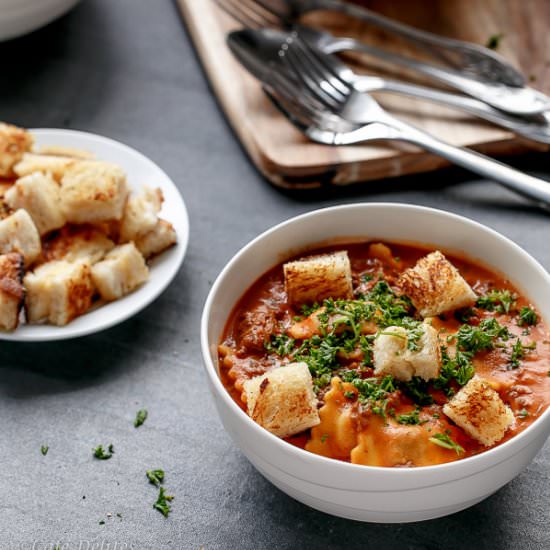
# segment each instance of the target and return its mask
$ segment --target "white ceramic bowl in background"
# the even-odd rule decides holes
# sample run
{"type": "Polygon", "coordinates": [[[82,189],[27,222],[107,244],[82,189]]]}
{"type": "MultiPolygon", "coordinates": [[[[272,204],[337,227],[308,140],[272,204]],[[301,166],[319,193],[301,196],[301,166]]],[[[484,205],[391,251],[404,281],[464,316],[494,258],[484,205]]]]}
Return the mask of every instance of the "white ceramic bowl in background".
{"type": "Polygon", "coordinates": [[[499,446],[476,456],[447,464],[414,468],[386,468],[355,465],[319,456],[288,444],[257,425],[235,403],[220,381],[217,365],[217,347],[229,315],[238,300],[255,280],[273,266],[291,256],[318,244],[338,240],[356,241],[369,239],[423,244],[477,260],[504,274],[530,298],[546,320],[550,320],[550,276],[535,260],[518,246],[493,230],[468,219],[441,211],[417,206],[396,204],[355,204],[315,211],[287,221],[265,232],[240,250],[227,265],[214,283],[204,308],[201,327],[202,352],[210,386],[223,425],[234,441],[258,470],[276,486],[292,497],[314,508],[341,517],[374,522],[406,522],[424,520],[449,514],[478,503],[518,475],[530,462],[543,445],[550,433],[550,409],[522,433],[499,446]]]}
{"type": "Polygon", "coordinates": [[[0,41],[11,39],[31,32],[53,21],[63,15],[75,6],[80,0],[0,0],[0,41]]]}

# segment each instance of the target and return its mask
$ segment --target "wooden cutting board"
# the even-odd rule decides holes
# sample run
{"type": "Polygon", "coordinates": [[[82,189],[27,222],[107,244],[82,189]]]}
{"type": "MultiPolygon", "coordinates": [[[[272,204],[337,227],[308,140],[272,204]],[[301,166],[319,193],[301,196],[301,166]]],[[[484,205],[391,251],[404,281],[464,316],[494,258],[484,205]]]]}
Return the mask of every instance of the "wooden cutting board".
{"type": "MultiPolygon", "coordinates": [[[[177,0],[212,86],[235,132],[258,169],[275,185],[290,188],[306,188],[330,184],[341,185],[434,170],[447,165],[447,161],[407,145],[378,143],[344,147],[329,147],[310,142],[289,123],[271,104],[264,95],[258,82],[239,65],[225,44],[226,33],[241,27],[211,0],[177,0]]],[[[366,6],[411,25],[447,36],[484,44],[492,35],[502,34],[498,51],[529,76],[532,86],[550,93],[550,34],[546,27],[550,19],[550,3],[545,0],[396,0],[362,0],[366,6]]],[[[374,95],[390,112],[454,145],[467,146],[494,156],[518,154],[529,149],[548,150],[549,146],[533,143],[468,115],[425,101],[385,93],[374,95]]],[[[371,26],[338,14],[316,13],[308,15],[304,22],[344,36],[353,36],[406,55],[419,55],[411,46],[371,26]]],[[[362,72],[404,78],[405,74],[389,73],[371,58],[361,57],[361,65],[356,65],[359,55],[348,59],[362,72]]]]}

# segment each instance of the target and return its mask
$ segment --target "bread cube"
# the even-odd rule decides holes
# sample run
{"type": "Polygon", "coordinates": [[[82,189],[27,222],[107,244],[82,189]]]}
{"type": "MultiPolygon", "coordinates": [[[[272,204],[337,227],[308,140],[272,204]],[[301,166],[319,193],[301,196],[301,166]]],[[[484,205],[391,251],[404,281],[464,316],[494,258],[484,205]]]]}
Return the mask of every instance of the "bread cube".
{"type": "Polygon", "coordinates": [[[14,166],[14,171],[17,176],[22,177],[29,175],[35,172],[41,172],[50,174],[55,181],[60,182],[64,174],[68,168],[81,161],[72,157],[43,155],[32,153],[25,153],[19,163],[14,166]]]}
{"type": "Polygon", "coordinates": [[[78,316],[83,314],[90,308],[95,291],[91,275],[91,268],[87,262],[71,263],[62,260],[49,262],[38,267],[32,272],[27,273],[24,279],[24,284],[27,291],[25,304],[28,323],[37,323],[45,321],[58,326],[64,326],[78,316]]]}
{"type": "Polygon", "coordinates": [[[248,414],[253,420],[278,437],[287,437],[301,432],[320,423],[319,413],[317,407],[317,399],[313,390],[313,383],[308,366],[304,363],[294,363],[270,371],[263,375],[247,380],[244,384],[244,395],[246,399],[248,414]]]}
{"type": "Polygon", "coordinates": [[[11,253],[0,255],[0,330],[7,331],[11,331],[18,327],[19,320],[19,315],[24,299],[23,274],[24,276],[24,259],[22,255],[17,253],[11,253]]]}
{"type": "Polygon", "coordinates": [[[474,376],[443,408],[444,414],[467,433],[471,437],[486,446],[490,446],[501,440],[508,428],[514,420],[513,412],[502,400],[497,392],[490,386],[488,382],[478,376],[474,376]]]}
{"type": "Polygon", "coordinates": [[[423,332],[417,343],[419,348],[416,352],[408,349],[408,333],[405,328],[397,326],[391,326],[383,330],[374,341],[373,358],[376,375],[391,375],[402,381],[410,381],[413,376],[418,376],[426,381],[435,378],[439,375],[441,362],[438,332],[428,324],[424,323],[420,326],[423,332]]]}
{"type": "Polygon", "coordinates": [[[95,223],[104,221],[121,219],[128,193],[125,173],[117,166],[102,162],[95,162],[81,161],[67,168],[61,180],[62,206],[67,221],[74,223],[95,223]]]}
{"type": "Polygon", "coordinates": [[[162,192],[158,189],[145,188],[139,193],[129,198],[126,203],[122,219],[120,225],[120,242],[136,241],[154,229],[158,220],[157,215],[160,210],[163,200],[162,192]]]}
{"type": "Polygon", "coordinates": [[[149,271],[146,265],[143,257],[133,243],[124,244],[116,247],[107,254],[104,259],[93,266],[92,271],[93,280],[102,298],[109,301],[117,299],[131,292],[148,279],[149,271]]]}
{"type": "Polygon", "coordinates": [[[136,240],[135,244],[145,258],[149,258],[162,252],[177,243],[177,235],[172,225],[168,222],[162,219],[159,219],[153,230],[144,235],[136,240]]]}
{"type": "Polygon", "coordinates": [[[43,255],[46,261],[59,260],[64,260],[70,262],[75,262],[85,260],[92,265],[103,259],[106,254],[115,247],[115,243],[97,228],[88,225],[76,226],[67,225],[54,237],[44,243],[43,255]]]}
{"type": "Polygon", "coordinates": [[[40,235],[43,235],[53,230],[61,227],[66,223],[60,207],[61,198],[59,186],[50,176],[40,172],[37,172],[19,179],[5,194],[5,201],[14,210],[21,208],[26,210],[31,217],[40,235]]]}
{"type": "Polygon", "coordinates": [[[285,285],[288,301],[293,304],[299,304],[319,302],[327,298],[351,298],[353,290],[352,286],[351,267],[347,251],[340,251],[332,253],[312,256],[284,264],[283,268],[284,272],[285,285]]]}
{"type": "Polygon", "coordinates": [[[435,251],[420,259],[414,267],[408,269],[403,273],[398,281],[398,285],[403,293],[410,298],[414,306],[422,317],[436,316],[449,311],[473,305],[477,298],[476,294],[456,269],[445,257],[441,252],[435,251]]]}
{"type": "Polygon", "coordinates": [[[14,213],[0,221],[0,254],[15,252],[22,254],[27,267],[32,264],[41,253],[41,245],[40,236],[34,223],[27,211],[20,208],[14,213]]]}
{"type": "Polygon", "coordinates": [[[34,141],[32,135],[24,129],[4,123],[0,123],[0,177],[7,178],[11,178],[15,176],[14,167],[21,159],[26,151],[30,150],[34,141]]]}

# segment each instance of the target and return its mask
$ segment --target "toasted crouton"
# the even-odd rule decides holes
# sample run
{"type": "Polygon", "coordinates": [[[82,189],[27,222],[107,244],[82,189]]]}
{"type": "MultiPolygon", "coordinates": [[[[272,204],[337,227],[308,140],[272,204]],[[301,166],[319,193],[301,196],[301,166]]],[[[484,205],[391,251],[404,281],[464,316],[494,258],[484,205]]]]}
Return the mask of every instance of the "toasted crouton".
{"type": "Polygon", "coordinates": [[[132,241],[136,242],[141,237],[145,235],[154,229],[158,220],[157,215],[160,210],[163,200],[162,192],[158,189],[145,188],[139,193],[130,197],[126,203],[122,219],[120,225],[120,231],[119,238],[121,243],[132,241]]]}
{"type": "Polygon", "coordinates": [[[77,223],[95,223],[104,221],[121,219],[128,192],[125,174],[118,166],[101,162],[80,162],[66,169],[61,181],[62,207],[68,222],[77,223]]]}
{"type": "Polygon", "coordinates": [[[19,163],[14,166],[14,171],[17,176],[22,177],[29,175],[35,172],[41,172],[50,174],[56,182],[60,182],[66,170],[71,166],[76,164],[80,161],[72,157],[40,155],[33,153],[25,153],[19,163]]]}
{"type": "Polygon", "coordinates": [[[136,246],[145,258],[149,258],[165,250],[174,245],[177,241],[177,235],[172,225],[168,222],[162,219],[159,219],[153,230],[139,238],[135,242],[136,246]]]}
{"type": "Polygon", "coordinates": [[[423,323],[421,326],[422,334],[416,343],[418,348],[415,352],[408,347],[408,332],[404,327],[392,326],[387,328],[375,339],[373,353],[375,375],[385,375],[389,374],[402,381],[409,381],[414,376],[418,376],[426,381],[435,378],[439,375],[441,359],[438,337],[438,332],[428,324],[423,323]]]}
{"type": "Polygon", "coordinates": [[[58,326],[63,326],[78,316],[83,314],[90,308],[95,290],[92,282],[90,265],[86,262],[72,263],[61,261],[52,261],[41,265],[32,272],[27,273],[24,279],[24,283],[27,293],[25,304],[28,323],[37,323],[45,321],[58,326]]]}
{"type": "Polygon", "coordinates": [[[46,261],[59,260],[64,260],[70,262],[75,262],[85,260],[92,265],[101,260],[108,252],[114,248],[115,243],[99,230],[92,226],[87,225],[77,226],[65,225],[58,234],[44,243],[43,255],[46,261]]]}
{"type": "Polygon", "coordinates": [[[96,264],[92,268],[92,274],[94,282],[102,298],[106,300],[115,300],[131,292],[148,279],[149,271],[146,265],[143,257],[133,243],[124,244],[116,247],[107,254],[104,259],[96,264]]]}
{"type": "Polygon", "coordinates": [[[327,298],[351,298],[352,291],[351,265],[346,251],[339,251],[334,253],[312,256],[284,264],[283,268],[284,272],[285,285],[288,301],[293,304],[320,302],[327,298]]]}
{"type": "Polygon", "coordinates": [[[449,262],[441,252],[435,251],[420,259],[415,266],[403,272],[398,282],[401,292],[408,296],[422,317],[436,316],[445,312],[473,305],[477,298],[475,293],[453,265],[449,262]]]}
{"type": "Polygon", "coordinates": [[[30,150],[34,140],[31,134],[25,130],[9,124],[0,123],[0,177],[9,178],[14,177],[15,174],[13,170],[14,166],[20,161],[26,151],[30,150]]]}
{"type": "Polygon", "coordinates": [[[31,265],[41,253],[41,245],[40,236],[36,227],[26,210],[20,209],[8,217],[0,221],[0,254],[5,254],[11,252],[17,252],[24,256],[26,266],[31,265]]]}
{"type": "Polygon", "coordinates": [[[247,380],[244,384],[244,392],[249,416],[256,422],[277,436],[282,437],[287,437],[301,432],[308,428],[318,425],[320,421],[317,405],[317,399],[313,390],[312,378],[308,366],[304,363],[295,363],[283,367],[277,368],[263,375],[247,380]]]}
{"type": "Polygon", "coordinates": [[[24,272],[24,259],[22,255],[17,253],[9,253],[11,254],[0,255],[0,330],[7,331],[11,331],[18,327],[19,315],[24,299],[24,288],[22,284],[24,272]]]}
{"type": "Polygon", "coordinates": [[[33,220],[40,235],[43,235],[53,230],[61,227],[66,223],[60,207],[60,190],[59,186],[49,175],[38,172],[19,179],[5,194],[5,201],[14,210],[21,208],[25,209],[29,214],[33,220]]]}
{"type": "Polygon", "coordinates": [[[474,376],[443,408],[443,412],[469,435],[476,440],[486,446],[490,446],[501,440],[506,431],[513,421],[514,417],[512,411],[502,400],[497,392],[484,380],[478,376],[474,376]]]}

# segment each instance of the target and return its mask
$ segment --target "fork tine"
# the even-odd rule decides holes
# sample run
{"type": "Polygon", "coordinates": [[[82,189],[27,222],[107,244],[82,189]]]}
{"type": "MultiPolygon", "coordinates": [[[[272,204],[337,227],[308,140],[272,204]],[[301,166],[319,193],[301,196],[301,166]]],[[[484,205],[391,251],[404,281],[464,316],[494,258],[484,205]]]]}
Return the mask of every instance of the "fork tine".
{"type": "Polygon", "coordinates": [[[329,81],[330,75],[326,75],[326,71],[321,72],[318,68],[315,63],[310,61],[310,56],[308,56],[304,49],[299,47],[301,41],[292,39],[285,45],[281,48],[281,56],[286,60],[288,65],[305,87],[319,99],[322,103],[326,105],[331,109],[337,109],[346,99],[349,94],[349,89],[342,87],[339,89],[329,81]]]}
{"type": "Polygon", "coordinates": [[[326,127],[328,122],[335,121],[340,118],[328,111],[313,97],[309,93],[301,91],[297,93],[296,83],[290,79],[288,75],[281,72],[271,71],[268,85],[275,91],[278,96],[283,98],[287,104],[293,106],[296,114],[300,112],[302,116],[307,116],[310,125],[314,124],[320,127],[326,127]]]}
{"type": "Polygon", "coordinates": [[[273,15],[271,12],[263,8],[252,0],[214,0],[217,5],[223,10],[246,28],[257,28],[270,27],[279,28],[281,25],[281,20],[273,15]]]}
{"type": "Polygon", "coordinates": [[[299,33],[296,36],[297,39],[293,40],[293,45],[296,49],[303,56],[304,62],[311,63],[312,68],[320,77],[328,81],[340,94],[347,95],[351,92],[351,85],[345,81],[341,79],[333,69],[326,61],[324,57],[319,55],[315,49],[310,46],[307,42],[299,37],[299,33]]]}

